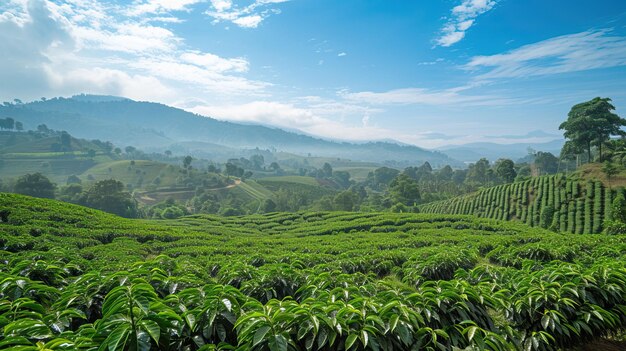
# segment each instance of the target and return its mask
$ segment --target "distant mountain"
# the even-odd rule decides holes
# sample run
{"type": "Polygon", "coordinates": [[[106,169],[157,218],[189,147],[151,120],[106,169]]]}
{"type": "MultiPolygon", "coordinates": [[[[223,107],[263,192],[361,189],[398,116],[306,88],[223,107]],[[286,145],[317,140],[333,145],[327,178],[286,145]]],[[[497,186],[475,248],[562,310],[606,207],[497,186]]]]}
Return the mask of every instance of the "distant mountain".
{"type": "Polygon", "coordinates": [[[8,105],[0,106],[0,117],[11,117],[22,122],[27,129],[33,129],[40,124],[45,124],[51,129],[67,131],[72,134],[84,138],[106,140],[123,147],[129,145],[148,150],[164,150],[173,145],[179,147],[193,144],[192,150],[199,145],[192,142],[207,143],[211,144],[209,153],[221,156],[235,149],[269,149],[303,155],[340,158],[389,164],[400,166],[420,164],[427,161],[436,168],[447,164],[458,167],[464,165],[441,152],[425,150],[416,146],[385,142],[354,143],[330,141],[266,126],[239,124],[217,120],[158,103],[142,102],[111,96],[80,95],[70,98],[57,98],[16,105],[8,105]],[[226,147],[221,153],[218,147],[226,147]]]}
{"type": "Polygon", "coordinates": [[[534,130],[522,135],[507,135],[493,136],[489,136],[486,138],[495,139],[521,139],[542,138],[551,138],[553,139],[561,137],[559,136],[561,135],[548,133],[547,132],[540,130],[534,130]]]}
{"type": "Polygon", "coordinates": [[[476,161],[484,157],[491,161],[495,161],[500,158],[508,158],[515,161],[528,155],[529,148],[538,151],[550,152],[558,156],[564,143],[564,139],[555,139],[555,140],[543,143],[524,143],[502,144],[486,142],[463,144],[465,145],[451,145],[438,148],[438,150],[443,152],[450,157],[467,163],[476,161]]]}

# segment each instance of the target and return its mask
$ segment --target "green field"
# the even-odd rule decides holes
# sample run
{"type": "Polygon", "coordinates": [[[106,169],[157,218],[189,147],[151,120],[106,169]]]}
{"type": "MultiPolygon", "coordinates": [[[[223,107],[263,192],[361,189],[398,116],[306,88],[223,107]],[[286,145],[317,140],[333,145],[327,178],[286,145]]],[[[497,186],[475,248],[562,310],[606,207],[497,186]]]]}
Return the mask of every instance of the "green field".
{"type": "Polygon", "coordinates": [[[159,162],[143,160],[138,160],[134,161],[128,160],[123,160],[119,161],[107,162],[98,164],[93,167],[86,170],[79,177],[85,181],[92,177],[92,180],[116,179],[126,184],[136,184],[141,181],[144,186],[153,184],[157,176],[160,180],[159,186],[172,186],[176,185],[177,178],[180,176],[179,167],[159,162]]]}
{"type": "Polygon", "coordinates": [[[266,177],[259,180],[261,182],[268,184],[285,183],[289,183],[305,185],[310,186],[320,186],[319,182],[313,177],[297,176],[277,176],[275,177],[266,177]]]}
{"type": "Polygon", "coordinates": [[[558,234],[519,223],[452,215],[324,212],[280,213],[239,217],[192,216],[173,221],[128,220],[74,205],[0,193],[0,350],[223,350],[464,350],[554,350],[584,344],[623,330],[626,325],[626,236],[558,234]]]}
{"type": "Polygon", "coordinates": [[[55,182],[64,184],[70,175],[78,175],[99,163],[111,161],[111,157],[103,152],[99,146],[86,140],[71,138],[66,151],[53,151],[53,145],[61,142],[59,136],[44,136],[27,132],[0,132],[0,178],[16,178],[25,174],[38,172],[44,174],[55,182]],[[92,158],[87,156],[87,150],[93,150],[96,155],[92,158]]]}

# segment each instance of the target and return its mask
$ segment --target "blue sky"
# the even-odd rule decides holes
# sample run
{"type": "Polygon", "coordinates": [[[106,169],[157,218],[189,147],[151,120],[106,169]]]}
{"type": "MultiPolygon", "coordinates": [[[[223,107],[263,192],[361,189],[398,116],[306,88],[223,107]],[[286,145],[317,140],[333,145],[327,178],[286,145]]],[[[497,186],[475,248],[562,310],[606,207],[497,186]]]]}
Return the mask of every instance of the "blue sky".
{"type": "Polygon", "coordinates": [[[135,99],[161,102],[220,119],[277,126],[334,139],[363,140],[393,139],[426,147],[481,141],[513,142],[550,140],[559,135],[558,127],[573,104],[598,96],[611,97],[622,116],[626,110],[626,1],[618,0],[585,1],[581,0],[445,0],[419,1],[397,0],[126,0],[4,0],[0,6],[0,100],[19,98],[23,100],[87,93],[120,95],[135,99]],[[546,133],[529,133],[540,129],[546,133]]]}

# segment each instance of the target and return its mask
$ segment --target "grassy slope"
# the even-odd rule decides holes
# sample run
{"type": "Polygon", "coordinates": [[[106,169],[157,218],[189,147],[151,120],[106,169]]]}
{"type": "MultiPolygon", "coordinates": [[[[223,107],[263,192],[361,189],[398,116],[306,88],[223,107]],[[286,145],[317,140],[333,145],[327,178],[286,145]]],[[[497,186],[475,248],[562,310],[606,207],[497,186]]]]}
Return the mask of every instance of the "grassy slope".
{"type": "Polygon", "coordinates": [[[318,182],[315,178],[311,177],[301,176],[277,176],[275,177],[268,177],[259,179],[260,182],[269,184],[280,183],[291,183],[312,186],[319,186],[318,182]]]}
{"type": "Polygon", "coordinates": [[[60,141],[58,136],[38,138],[29,133],[1,132],[0,138],[0,158],[0,177],[13,178],[29,173],[39,172],[45,174],[55,182],[64,184],[69,175],[80,174],[100,162],[110,162],[111,158],[103,154],[103,150],[96,145],[88,141],[74,138],[71,139],[71,148],[66,152],[52,152],[52,145],[60,141]],[[91,149],[96,151],[96,157],[92,159],[86,156],[86,152],[91,149]],[[7,145],[11,139],[15,140],[11,145],[7,145]]]}
{"type": "Polygon", "coordinates": [[[572,178],[580,179],[585,180],[600,180],[604,185],[608,187],[610,183],[611,188],[626,187],[626,168],[621,169],[619,173],[611,178],[610,182],[602,170],[603,164],[593,163],[591,164],[585,164],[578,168],[576,172],[572,174],[572,178]]]}
{"type": "Polygon", "coordinates": [[[130,160],[122,160],[98,164],[82,173],[80,177],[85,181],[90,174],[96,180],[111,179],[111,178],[119,180],[126,184],[136,184],[141,179],[143,179],[143,185],[150,185],[158,176],[161,180],[160,186],[171,186],[175,185],[177,177],[180,175],[178,167],[172,166],[161,162],[142,160],[137,160],[133,166],[130,160]]]}

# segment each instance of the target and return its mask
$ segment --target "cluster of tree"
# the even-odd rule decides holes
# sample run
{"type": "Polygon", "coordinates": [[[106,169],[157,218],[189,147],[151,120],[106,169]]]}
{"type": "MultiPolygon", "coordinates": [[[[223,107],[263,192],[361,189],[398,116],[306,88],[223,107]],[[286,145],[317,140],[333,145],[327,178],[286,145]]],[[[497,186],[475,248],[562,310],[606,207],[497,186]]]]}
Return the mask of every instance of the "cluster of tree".
{"type": "Polygon", "coordinates": [[[0,129],[3,130],[11,130],[22,131],[24,128],[22,122],[16,121],[12,118],[10,117],[6,117],[8,118],[0,118],[0,129]]]}
{"type": "Polygon", "coordinates": [[[190,214],[188,208],[177,202],[174,199],[170,198],[167,200],[152,206],[146,210],[146,218],[163,219],[173,219],[181,217],[190,214]]]}
{"type": "Polygon", "coordinates": [[[68,185],[59,189],[58,186],[45,176],[40,173],[22,175],[18,178],[11,190],[16,193],[35,197],[48,198],[61,200],[78,204],[129,218],[135,218],[141,215],[136,202],[132,197],[131,194],[126,191],[123,183],[119,181],[111,179],[96,182],[88,188],[84,189],[79,180],[72,178],[68,185]]]}

